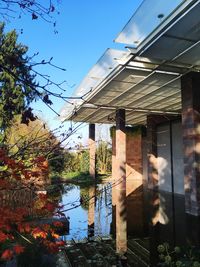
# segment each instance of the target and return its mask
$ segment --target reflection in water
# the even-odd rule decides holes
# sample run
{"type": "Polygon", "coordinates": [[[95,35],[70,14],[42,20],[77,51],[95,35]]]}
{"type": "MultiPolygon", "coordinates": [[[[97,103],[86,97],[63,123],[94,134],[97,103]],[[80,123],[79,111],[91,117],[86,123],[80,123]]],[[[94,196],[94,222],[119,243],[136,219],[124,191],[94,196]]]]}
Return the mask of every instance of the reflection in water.
{"type": "MultiPolygon", "coordinates": [[[[98,235],[102,236],[106,236],[110,234],[111,217],[112,213],[111,211],[112,207],[111,200],[111,188],[110,184],[98,185],[95,187],[88,187],[80,188],[80,186],[75,186],[69,191],[65,194],[63,194],[62,200],[62,204],[65,205],[66,209],[71,209],[64,214],[69,217],[70,225],[70,230],[69,235],[65,236],[65,239],[69,240],[73,238],[73,239],[78,240],[98,235]]],[[[68,185],[64,186],[68,188],[68,185]]]]}
{"type": "Polygon", "coordinates": [[[159,193],[153,195],[157,195],[153,201],[152,205],[155,207],[157,207],[156,213],[155,214],[152,218],[152,224],[155,225],[158,223],[165,225],[169,223],[169,219],[166,213],[166,203],[165,203],[166,201],[164,197],[159,193]]]}
{"type": "Polygon", "coordinates": [[[111,191],[111,185],[110,183],[106,185],[105,184],[99,185],[99,197],[97,196],[96,210],[95,219],[95,233],[98,235],[103,236],[109,234],[110,234],[110,230],[112,219],[112,210],[111,191]]]}
{"type": "MultiPolygon", "coordinates": [[[[199,244],[200,238],[200,234],[199,219],[185,214],[184,201],[184,195],[173,195],[170,193],[158,191],[144,190],[142,185],[136,187],[130,194],[126,196],[127,222],[128,247],[132,250],[136,250],[136,255],[141,252],[140,258],[144,256],[146,263],[150,253],[151,266],[156,266],[157,254],[157,245],[167,242],[171,245],[199,244]]],[[[70,217],[70,234],[64,237],[68,240],[73,239],[78,240],[95,236],[106,236],[112,234],[113,237],[116,236],[116,214],[115,207],[117,200],[115,194],[116,188],[110,183],[106,184],[101,184],[95,187],[81,188],[78,186],[73,186],[70,190],[63,194],[62,201],[66,208],[73,208],[65,214],[70,217]],[[80,206],[80,201],[82,202],[80,206]]],[[[144,266],[139,264],[135,266],[144,266]]]]}
{"type": "MultiPolygon", "coordinates": [[[[69,216],[70,228],[69,235],[66,236],[66,239],[70,240],[71,239],[81,239],[87,236],[87,210],[86,210],[80,206],[79,205],[77,208],[73,208],[80,203],[80,190],[79,186],[74,186],[72,189],[62,196],[62,204],[67,206],[64,207],[67,209],[72,209],[64,213],[68,218],[69,216]]],[[[68,185],[64,186],[67,187],[68,185]]]]}
{"type": "Polygon", "coordinates": [[[118,253],[122,254],[122,255],[126,253],[127,249],[127,212],[126,193],[126,180],[122,178],[119,182],[117,182],[115,191],[116,197],[116,248],[118,253]]]}
{"type": "Polygon", "coordinates": [[[89,188],[89,192],[88,207],[88,238],[90,238],[94,236],[94,231],[95,215],[95,209],[96,193],[95,186],[93,186],[89,188]]]}

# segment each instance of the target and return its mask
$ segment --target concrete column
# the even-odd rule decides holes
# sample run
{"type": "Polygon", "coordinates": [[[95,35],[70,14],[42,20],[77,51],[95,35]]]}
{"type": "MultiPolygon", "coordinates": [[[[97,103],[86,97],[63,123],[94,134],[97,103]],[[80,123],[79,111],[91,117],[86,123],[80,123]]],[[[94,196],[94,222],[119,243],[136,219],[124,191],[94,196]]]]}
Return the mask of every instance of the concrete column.
{"type": "Polygon", "coordinates": [[[123,255],[127,250],[127,225],[126,202],[126,144],[125,121],[125,110],[121,109],[120,109],[116,111],[116,160],[115,165],[116,169],[115,173],[116,177],[116,229],[116,248],[118,253],[123,255]]]}
{"type": "Polygon", "coordinates": [[[181,81],[182,101],[182,116],[183,138],[184,167],[185,206],[186,212],[192,215],[200,216],[200,73],[191,72],[182,77],[181,81]]]}
{"type": "Polygon", "coordinates": [[[89,171],[90,175],[94,180],[95,178],[95,164],[96,162],[95,157],[96,159],[95,154],[96,150],[95,135],[95,124],[89,124],[89,146],[90,158],[90,162],[89,171]]]}

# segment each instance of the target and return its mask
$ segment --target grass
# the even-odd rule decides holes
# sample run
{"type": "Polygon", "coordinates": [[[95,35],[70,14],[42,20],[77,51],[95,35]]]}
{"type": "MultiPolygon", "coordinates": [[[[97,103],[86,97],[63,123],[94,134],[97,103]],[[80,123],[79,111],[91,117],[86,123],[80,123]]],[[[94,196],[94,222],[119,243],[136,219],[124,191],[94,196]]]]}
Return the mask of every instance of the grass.
{"type": "Polygon", "coordinates": [[[81,172],[75,171],[77,172],[63,172],[62,174],[62,178],[65,179],[86,179],[84,178],[88,179],[89,177],[89,173],[87,172],[81,172]]]}
{"type": "MultiPolygon", "coordinates": [[[[64,182],[68,182],[76,184],[85,184],[89,185],[94,183],[94,180],[91,178],[89,173],[87,172],[80,172],[76,171],[78,172],[64,172],[61,174],[59,174],[55,173],[51,175],[51,178],[53,183],[64,182]]],[[[99,182],[103,181],[101,180],[108,177],[108,175],[104,175],[98,174],[96,177],[96,181],[99,182]]]]}

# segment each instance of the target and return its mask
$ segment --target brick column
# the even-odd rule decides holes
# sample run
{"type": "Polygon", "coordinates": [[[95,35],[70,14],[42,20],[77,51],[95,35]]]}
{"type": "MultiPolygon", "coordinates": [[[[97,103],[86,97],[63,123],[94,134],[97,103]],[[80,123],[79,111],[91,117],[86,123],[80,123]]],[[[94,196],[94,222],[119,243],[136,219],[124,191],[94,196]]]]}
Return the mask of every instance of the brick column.
{"type": "Polygon", "coordinates": [[[116,196],[117,198],[116,189],[116,184],[117,180],[116,175],[116,128],[114,127],[112,127],[112,135],[111,133],[112,141],[112,231],[111,229],[113,237],[116,237],[116,196]]]}
{"type": "Polygon", "coordinates": [[[113,185],[112,190],[112,205],[115,206],[116,204],[116,196],[115,191],[116,187],[115,185],[117,180],[116,173],[116,129],[114,126],[112,130],[113,131],[112,134],[112,181],[113,185]]]}
{"type": "Polygon", "coordinates": [[[96,149],[95,138],[95,124],[89,124],[89,147],[90,157],[90,161],[89,165],[90,163],[89,170],[90,175],[94,180],[95,178],[95,167],[96,163],[95,156],[96,149]]]}
{"type": "Polygon", "coordinates": [[[115,173],[116,177],[116,213],[116,245],[117,251],[118,253],[123,255],[127,250],[127,225],[126,202],[126,144],[125,121],[125,110],[121,109],[120,109],[116,111],[116,158],[115,165],[116,169],[115,173]]]}
{"type": "Polygon", "coordinates": [[[95,195],[96,197],[95,190],[96,192],[95,187],[96,186],[93,186],[89,188],[89,201],[88,205],[89,203],[88,212],[88,238],[90,238],[94,236],[94,231],[95,215],[95,195]]]}
{"type": "Polygon", "coordinates": [[[198,73],[192,72],[185,75],[181,80],[182,100],[182,115],[183,137],[183,142],[184,164],[184,173],[185,195],[185,204],[186,212],[192,215],[200,215],[200,74],[198,73]]]}
{"type": "Polygon", "coordinates": [[[116,177],[115,171],[116,167],[115,169],[116,154],[116,129],[114,126],[112,129],[112,175],[113,183],[116,178],[115,175],[116,177]]]}

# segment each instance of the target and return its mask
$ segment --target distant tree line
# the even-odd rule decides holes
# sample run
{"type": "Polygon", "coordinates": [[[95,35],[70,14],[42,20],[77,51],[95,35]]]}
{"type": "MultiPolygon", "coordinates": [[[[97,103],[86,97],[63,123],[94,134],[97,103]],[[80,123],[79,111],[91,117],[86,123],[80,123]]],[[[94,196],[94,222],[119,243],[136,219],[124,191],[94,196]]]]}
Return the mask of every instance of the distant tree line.
{"type": "MultiPolygon", "coordinates": [[[[66,151],[64,154],[64,171],[67,172],[89,172],[89,150],[87,149],[81,149],[78,151],[72,151],[74,152],[66,151]]],[[[96,172],[100,174],[107,174],[111,172],[112,160],[112,152],[110,147],[109,146],[108,142],[104,141],[100,141],[97,146],[96,153],[96,172]]]]}

